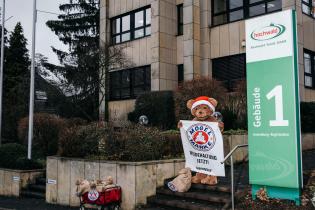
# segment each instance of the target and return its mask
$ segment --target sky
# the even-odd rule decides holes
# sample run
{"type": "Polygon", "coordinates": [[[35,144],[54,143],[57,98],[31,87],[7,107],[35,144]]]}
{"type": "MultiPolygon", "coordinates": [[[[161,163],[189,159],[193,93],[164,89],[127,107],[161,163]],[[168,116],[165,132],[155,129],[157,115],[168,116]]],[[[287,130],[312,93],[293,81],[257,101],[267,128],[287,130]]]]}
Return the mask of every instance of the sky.
{"type": "MultiPolygon", "coordinates": [[[[17,22],[21,22],[22,26],[24,30],[24,34],[28,41],[29,56],[31,56],[32,29],[33,7],[33,0],[6,0],[6,10],[5,14],[7,19],[12,16],[14,16],[5,22],[5,26],[8,31],[12,31],[17,23],[17,22]]],[[[57,15],[38,12],[36,28],[36,53],[40,53],[47,57],[50,63],[59,64],[57,57],[52,51],[51,46],[53,46],[58,49],[66,50],[69,48],[59,41],[58,37],[46,26],[46,20],[52,20],[57,19],[57,15]]],[[[69,0],[37,0],[37,10],[39,10],[56,13],[60,13],[59,9],[59,5],[63,3],[69,2],[69,0]]],[[[0,0],[1,6],[3,0],[0,0]]]]}

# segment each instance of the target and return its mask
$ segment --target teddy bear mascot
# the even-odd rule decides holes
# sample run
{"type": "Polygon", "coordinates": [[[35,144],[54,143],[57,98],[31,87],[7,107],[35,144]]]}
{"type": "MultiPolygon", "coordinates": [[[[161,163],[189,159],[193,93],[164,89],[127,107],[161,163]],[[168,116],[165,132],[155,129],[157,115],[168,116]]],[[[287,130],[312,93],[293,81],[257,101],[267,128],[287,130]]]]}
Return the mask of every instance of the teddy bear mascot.
{"type": "MultiPolygon", "coordinates": [[[[224,123],[220,121],[217,120],[215,116],[212,115],[215,113],[215,108],[217,105],[217,101],[213,98],[212,98],[205,96],[201,96],[194,99],[188,100],[187,104],[187,108],[191,110],[191,113],[194,117],[193,121],[217,122],[221,132],[223,132],[224,127],[224,123]]],[[[196,175],[192,177],[192,183],[199,183],[211,185],[214,185],[218,183],[217,178],[216,176],[207,175],[202,173],[196,173],[196,175]]],[[[178,127],[181,128],[182,126],[181,122],[179,122],[178,127]]]]}

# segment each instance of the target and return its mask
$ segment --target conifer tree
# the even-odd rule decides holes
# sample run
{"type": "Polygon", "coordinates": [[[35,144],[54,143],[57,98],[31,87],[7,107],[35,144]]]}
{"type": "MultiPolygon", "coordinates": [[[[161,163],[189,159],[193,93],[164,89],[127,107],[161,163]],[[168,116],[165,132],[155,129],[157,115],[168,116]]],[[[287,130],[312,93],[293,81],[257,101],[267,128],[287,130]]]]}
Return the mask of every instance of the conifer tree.
{"type": "Polygon", "coordinates": [[[26,48],[27,42],[26,38],[24,37],[23,30],[21,23],[17,23],[13,31],[10,35],[9,41],[9,45],[5,53],[4,76],[3,99],[3,136],[11,140],[16,140],[17,136],[17,126],[19,119],[20,119],[28,114],[29,94],[29,72],[30,62],[29,58],[28,49],[26,48]]]}
{"type": "Polygon", "coordinates": [[[99,68],[99,0],[69,0],[69,3],[60,5],[60,10],[63,14],[58,17],[59,20],[52,20],[47,22],[47,26],[56,34],[63,43],[69,46],[69,52],[62,51],[53,47],[53,51],[57,54],[63,68],[56,68],[55,73],[62,74],[67,81],[69,95],[72,95],[71,99],[75,104],[79,106],[83,114],[77,117],[84,117],[93,120],[97,119],[98,113],[99,74],[98,76],[99,68]]]}

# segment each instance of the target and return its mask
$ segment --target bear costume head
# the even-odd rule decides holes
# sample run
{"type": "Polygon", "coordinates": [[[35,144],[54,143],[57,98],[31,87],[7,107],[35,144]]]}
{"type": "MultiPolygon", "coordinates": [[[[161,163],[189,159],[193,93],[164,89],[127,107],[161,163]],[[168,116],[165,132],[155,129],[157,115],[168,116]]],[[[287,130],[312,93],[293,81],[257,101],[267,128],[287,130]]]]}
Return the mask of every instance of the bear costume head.
{"type": "Polygon", "coordinates": [[[213,98],[212,98],[205,96],[201,96],[194,99],[192,99],[187,102],[187,108],[191,110],[191,114],[196,117],[196,120],[200,121],[204,121],[211,117],[215,111],[215,109],[217,105],[217,101],[213,98]]]}

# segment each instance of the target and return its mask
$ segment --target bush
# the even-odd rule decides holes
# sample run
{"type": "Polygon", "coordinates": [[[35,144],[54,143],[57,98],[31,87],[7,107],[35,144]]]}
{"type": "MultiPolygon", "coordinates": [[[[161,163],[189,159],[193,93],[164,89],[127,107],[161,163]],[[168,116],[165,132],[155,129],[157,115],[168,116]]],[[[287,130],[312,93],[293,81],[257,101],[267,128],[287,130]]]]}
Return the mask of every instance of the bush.
{"type": "Polygon", "coordinates": [[[43,168],[43,165],[38,162],[35,160],[29,160],[25,157],[27,157],[27,148],[24,146],[19,144],[13,143],[10,143],[0,146],[0,168],[17,169],[23,170],[38,169],[43,168]]]}
{"type": "Polygon", "coordinates": [[[140,161],[157,160],[165,158],[169,158],[180,157],[182,154],[182,147],[181,143],[180,138],[171,139],[170,135],[164,134],[156,128],[152,127],[147,127],[139,125],[131,125],[131,126],[119,129],[120,130],[112,130],[109,135],[105,142],[103,149],[103,153],[107,159],[111,160],[134,161],[140,161]]]}
{"type": "Polygon", "coordinates": [[[188,120],[193,118],[190,111],[187,107],[186,104],[188,100],[201,96],[207,96],[215,98],[218,102],[218,106],[217,109],[220,110],[225,100],[225,97],[227,92],[226,88],[222,84],[222,83],[207,77],[202,77],[189,81],[183,82],[175,93],[175,110],[177,122],[179,120],[188,120]]]}
{"type": "Polygon", "coordinates": [[[302,132],[315,132],[315,102],[301,102],[300,110],[301,112],[301,126],[302,132]]]}
{"type": "Polygon", "coordinates": [[[96,123],[85,126],[73,126],[65,129],[60,133],[59,140],[58,155],[62,156],[71,157],[81,157],[83,158],[87,156],[99,155],[99,146],[102,141],[102,137],[103,139],[106,135],[106,128],[98,127],[96,123]]]}
{"type": "Polygon", "coordinates": [[[178,132],[176,133],[161,132],[157,128],[141,126],[136,124],[121,128],[115,128],[107,126],[103,127],[99,127],[96,123],[91,125],[75,127],[64,130],[61,134],[59,144],[59,149],[58,153],[60,156],[71,157],[92,158],[109,160],[132,161],[140,161],[155,160],[173,157],[179,157],[183,154],[180,136],[178,132]]]}
{"type": "MultiPolygon", "coordinates": [[[[57,153],[58,145],[58,140],[59,132],[66,127],[66,121],[58,116],[44,113],[38,113],[34,115],[34,127],[33,134],[32,151],[35,157],[43,157],[51,155],[55,155],[57,153]]],[[[21,142],[27,145],[28,137],[28,125],[29,119],[27,117],[20,120],[18,128],[18,135],[21,142]]]]}
{"type": "Polygon", "coordinates": [[[138,120],[141,115],[146,115],[149,120],[149,125],[161,128],[162,129],[170,129],[175,127],[174,101],[173,96],[173,91],[161,91],[159,92],[150,92],[142,95],[137,98],[134,111],[128,114],[128,119],[133,122],[138,123],[138,120]]]}

